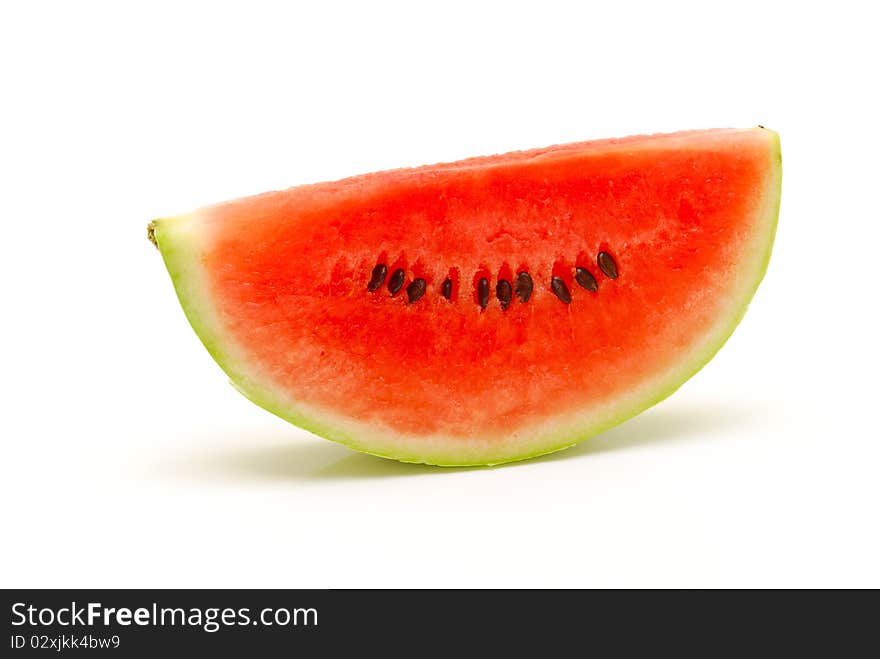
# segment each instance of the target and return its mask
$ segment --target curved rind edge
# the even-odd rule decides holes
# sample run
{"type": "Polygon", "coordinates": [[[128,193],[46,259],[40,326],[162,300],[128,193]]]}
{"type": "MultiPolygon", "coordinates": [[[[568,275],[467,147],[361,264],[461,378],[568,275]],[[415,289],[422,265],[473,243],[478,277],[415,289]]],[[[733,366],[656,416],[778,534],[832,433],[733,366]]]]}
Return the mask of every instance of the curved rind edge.
{"type": "Polygon", "coordinates": [[[159,249],[187,318],[207,350],[228,376],[232,385],[252,402],[293,424],[320,436],[369,454],[404,462],[448,466],[489,466],[532,458],[562,450],[609,430],[669,397],[713,358],[730,337],[742,319],[768,267],[776,232],[781,199],[781,150],[778,133],[759,127],[771,136],[772,175],[764,195],[764,206],[757,223],[763,232],[755,246],[753,262],[746,270],[751,272],[727,318],[722,319],[698,347],[693,349],[691,358],[600,414],[594,412],[581,419],[575,414],[551,420],[531,433],[526,428],[521,433],[535,439],[514,446],[489,444],[489,450],[470,449],[468,456],[455,439],[442,443],[455,447],[455,451],[436,450],[435,442],[424,442],[415,453],[406,438],[388,430],[369,427],[282,397],[246,372],[247,360],[232,342],[224,339],[222,322],[210,301],[201,263],[198,213],[154,220],[148,227],[148,237],[159,249]]]}

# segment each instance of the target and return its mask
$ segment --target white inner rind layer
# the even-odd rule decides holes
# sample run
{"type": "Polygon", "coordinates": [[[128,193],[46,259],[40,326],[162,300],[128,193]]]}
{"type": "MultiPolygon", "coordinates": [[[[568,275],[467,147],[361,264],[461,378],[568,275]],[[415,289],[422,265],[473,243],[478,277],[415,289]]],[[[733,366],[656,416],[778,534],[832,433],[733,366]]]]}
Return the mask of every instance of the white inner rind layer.
{"type": "Polygon", "coordinates": [[[726,341],[742,318],[767,269],[776,229],[781,193],[781,158],[778,135],[765,129],[769,173],[752,221],[751,243],[743,247],[744,260],[714,324],[701,334],[695,335],[690,347],[673,367],[644,381],[627,393],[599,407],[593,406],[587,411],[566,413],[518,429],[503,441],[475,437],[407,435],[373,422],[366,423],[296,400],[260,373],[227,331],[212,297],[203,260],[204,228],[199,212],[156,220],[150,226],[150,236],[159,248],[187,318],[205,346],[239,391],[256,404],[292,423],[323,437],[371,454],[403,461],[444,465],[490,465],[537,456],[563,449],[617,425],[668,397],[712,358],[726,341]]]}

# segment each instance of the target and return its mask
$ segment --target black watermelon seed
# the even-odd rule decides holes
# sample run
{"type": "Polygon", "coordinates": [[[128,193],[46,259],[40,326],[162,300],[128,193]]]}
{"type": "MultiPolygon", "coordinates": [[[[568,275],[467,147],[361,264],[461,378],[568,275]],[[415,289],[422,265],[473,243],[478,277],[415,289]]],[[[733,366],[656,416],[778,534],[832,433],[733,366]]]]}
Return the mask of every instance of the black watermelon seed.
{"type": "Polygon", "coordinates": [[[598,284],[596,279],[588,269],[580,267],[577,267],[575,281],[583,288],[594,293],[598,291],[598,284]]]}
{"type": "Polygon", "coordinates": [[[599,267],[605,275],[612,279],[616,279],[619,275],[617,265],[613,257],[607,252],[603,251],[598,254],[597,261],[599,267]]]}
{"type": "Polygon", "coordinates": [[[502,279],[498,281],[496,288],[496,295],[500,303],[502,310],[506,310],[509,306],[511,301],[513,292],[511,284],[506,280],[502,279]]]}
{"type": "Polygon", "coordinates": [[[443,283],[441,287],[441,294],[445,299],[450,300],[452,292],[452,280],[448,277],[443,283]]]}
{"type": "Polygon", "coordinates": [[[397,269],[392,274],[388,282],[388,289],[392,295],[396,295],[401,289],[403,285],[405,277],[404,269],[397,269]]]}
{"type": "Polygon", "coordinates": [[[489,286],[487,278],[481,278],[478,282],[477,288],[478,300],[479,305],[483,310],[488,306],[489,296],[489,286]]]}
{"type": "Polygon", "coordinates": [[[387,266],[382,263],[378,263],[373,269],[368,285],[368,291],[373,292],[379,289],[384,282],[387,274],[387,266]]]}
{"type": "Polygon", "coordinates": [[[551,288],[553,292],[560,300],[566,304],[571,304],[571,295],[564,281],[561,278],[553,276],[551,280],[551,288]]]}
{"type": "Polygon", "coordinates": [[[533,282],[531,277],[528,273],[523,271],[518,273],[515,285],[515,293],[518,299],[523,303],[527,303],[533,293],[533,282]]]}
{"type": "Polygon", "coordinates": [[[426,288],[426,281],[421,278],[415,279],[407,286],[406,291],[409,303],[413,303],[417,301],[425,294],[426,288]]]}

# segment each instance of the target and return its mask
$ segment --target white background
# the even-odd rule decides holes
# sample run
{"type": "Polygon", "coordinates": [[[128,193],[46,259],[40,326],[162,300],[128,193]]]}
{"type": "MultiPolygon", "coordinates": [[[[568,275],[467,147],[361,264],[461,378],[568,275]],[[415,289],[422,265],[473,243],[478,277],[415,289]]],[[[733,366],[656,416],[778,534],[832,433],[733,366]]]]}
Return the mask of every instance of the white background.
{"type": "Polygon", "coordinates": [[[878,383],[878,95],[876,23],[863,3],[598,3],[247,3],[3,3],[0,13],[0,217],[2,224],[2,425],[0,585],[125,587],[564,586],[880,586],[878,383]],[[604,435],[555,456],[493,469],[443,469],[401,464],[362,455],[302,432],[249,403],[231,387],[188,326],[158,254],[145,239],[148,220],[245,194],[368,171],[584,139],[691,128],[758,124],[781,132],[784,166],[782,214],[771,269],[740,328],[715,360],[666,402],[604,435]]]}

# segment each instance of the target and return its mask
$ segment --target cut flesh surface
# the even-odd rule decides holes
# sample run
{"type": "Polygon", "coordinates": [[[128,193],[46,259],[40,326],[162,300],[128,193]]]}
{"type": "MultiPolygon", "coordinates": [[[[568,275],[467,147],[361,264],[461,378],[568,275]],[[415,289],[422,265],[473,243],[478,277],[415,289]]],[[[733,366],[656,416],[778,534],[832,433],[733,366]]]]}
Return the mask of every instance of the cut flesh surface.
{"type": "Polygon", "coordinates": [[[668,396],[712,357],[736,327],[767,268],[780,202],[781,160],[777,133],[758,128],[709,130],[578,143],[410,169],[392,170],[253,196],[154,221],[149,234],[161,252],[186,315],[208,350],[243,394],[262,407],[314,433],[370,453],[407,461],[452,465],[494,464],[558,450],[614,426],[668,396]]]}

